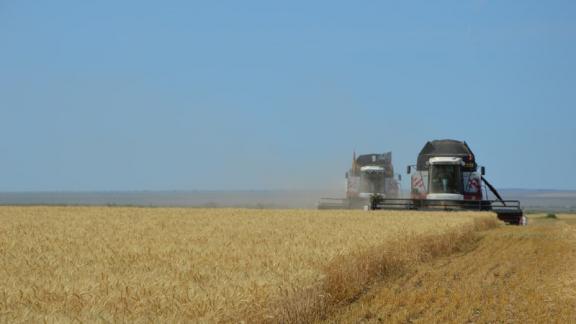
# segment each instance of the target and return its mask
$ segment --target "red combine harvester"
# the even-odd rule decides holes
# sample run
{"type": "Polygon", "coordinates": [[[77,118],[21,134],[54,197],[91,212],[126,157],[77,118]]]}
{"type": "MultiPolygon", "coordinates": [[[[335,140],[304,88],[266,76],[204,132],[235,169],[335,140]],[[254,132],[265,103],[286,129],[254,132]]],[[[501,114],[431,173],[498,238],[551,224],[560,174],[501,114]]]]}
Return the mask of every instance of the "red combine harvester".
{"type": "Polygon", "coordinates": [[[465,142],[453,140],[435,140],[426,143],[420,152],[416,165],[408,166],[407,172],[411,177],[411,197],[407,199],[392,199],[374,194],[371,198],[371,209],[444,210],[494,211],[499,219],[507,223],[520,225],[526,223],[526,219],[520,206],[520,202],[516,200],[503,200],[499,193],[485,178],[485,168],[477,165],[474,154],[465,142]],[[487,200],[489,189],[498,200],[487,200]]]}

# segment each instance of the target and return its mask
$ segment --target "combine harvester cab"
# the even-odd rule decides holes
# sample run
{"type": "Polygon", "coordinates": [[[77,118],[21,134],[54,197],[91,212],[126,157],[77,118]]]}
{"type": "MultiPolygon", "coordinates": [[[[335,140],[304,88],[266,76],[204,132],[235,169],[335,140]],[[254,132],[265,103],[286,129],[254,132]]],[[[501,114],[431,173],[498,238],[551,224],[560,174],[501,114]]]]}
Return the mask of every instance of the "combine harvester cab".
{"type": "Polygon", "coordinates": [[[427,143],[420,152],[416,165],[408,166],[407,172],[411,177],[411,197],[407,199],[396,199],[378,198],[378,203],[373,204],[373,209],[402,209],[425,210],[456,210],[489,211],[495,212],[500,220],[510,224],[524,224],[526,219],[518,201],[504,201],[495,188],[484,178],[485,168],[481,166],[479,172],[475,157],[466,142],[451,140],[436,140],[427,143]],[[487,189],[493,193],[497,200],[487,200],[487,189]]]}
{"type": "Polygon", "coordinates": [[[388,152],[381,154],[365,154],[357,157],[354,152],[351,167],[346,174],[346,198],[322,198],[318,204],[318,209],[360,209],[370,205],[371,197],[376,196],[388,198],[397,198],[399,195],[399,182],[395,176],[392,161],[392,153],[388,152]]]}

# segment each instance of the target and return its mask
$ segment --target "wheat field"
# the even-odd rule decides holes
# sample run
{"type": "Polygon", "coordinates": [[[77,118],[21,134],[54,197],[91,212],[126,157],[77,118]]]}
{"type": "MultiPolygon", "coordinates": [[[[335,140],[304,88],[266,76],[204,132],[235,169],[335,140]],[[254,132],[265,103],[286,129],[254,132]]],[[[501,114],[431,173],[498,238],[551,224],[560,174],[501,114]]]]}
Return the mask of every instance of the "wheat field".
{"type": "Polygon", "coordinates": [[[376,276],[380,276],[417,259],[424,259],[447,248],[456,248],[460,239],[482,220],[490,223],[495,217],[489,213],[430,212],[426,213],[392,212],[288,210],[208,209],[97,207],[0,207],[0,322],[67,322],[71,321],[106,322],[240,322],[308,321],[321,318],[328,307],[353,297],[376,276]]]}

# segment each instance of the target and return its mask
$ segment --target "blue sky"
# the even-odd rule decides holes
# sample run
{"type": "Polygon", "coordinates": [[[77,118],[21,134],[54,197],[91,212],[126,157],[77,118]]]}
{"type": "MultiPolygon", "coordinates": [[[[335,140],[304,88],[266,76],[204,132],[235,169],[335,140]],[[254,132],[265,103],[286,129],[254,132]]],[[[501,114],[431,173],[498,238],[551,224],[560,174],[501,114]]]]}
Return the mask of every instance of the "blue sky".
{"type": "Polygon", "coordinates": [[[446,138],[466,140],[487,170],[487,178],[499,188],[576,189],[576,81],[576,1],[291,1],[286,3],[267,1],[0,1],[0,191],[77,190],[298,189],[340,188],[354,148],[358,153],[393,151],[396,169],[403,172],[427,140],[446,138]]]}

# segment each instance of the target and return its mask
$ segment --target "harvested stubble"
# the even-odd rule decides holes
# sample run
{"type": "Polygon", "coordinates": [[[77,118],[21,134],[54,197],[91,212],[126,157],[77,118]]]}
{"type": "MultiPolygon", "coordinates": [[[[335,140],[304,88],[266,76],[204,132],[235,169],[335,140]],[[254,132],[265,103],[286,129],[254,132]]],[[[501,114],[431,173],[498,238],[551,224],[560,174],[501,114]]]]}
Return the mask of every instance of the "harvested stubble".
{"type": "Polygon", "coordinates": [[[529,226],[503,226],[497,229],[480,233],[480,240],[464,253],[459,253],[426,262],[410,268],[401,276],[378,282],[356,300],[338,309],[327,318],[323,323],[537,323],[575,323],[576,315],[576,231],[576,215],[564,215],[552,221],[543,215],[530,217],[529,226]]]}
{"type": "Polygon", "coordinates": [[[136,321],[173,322],[196,321],[210,322],[247,320],[252,322],[305,321],[321,318],[332,307],[358,295],[371,281],[426,258],[453,250],[476,229],[494,225],[492,213],[431,213],[292,210],[67,207],[1,207],[0,212],[0,321],[136,321]]]}

